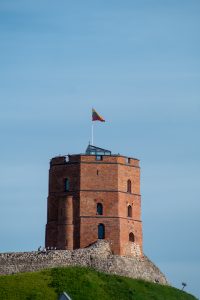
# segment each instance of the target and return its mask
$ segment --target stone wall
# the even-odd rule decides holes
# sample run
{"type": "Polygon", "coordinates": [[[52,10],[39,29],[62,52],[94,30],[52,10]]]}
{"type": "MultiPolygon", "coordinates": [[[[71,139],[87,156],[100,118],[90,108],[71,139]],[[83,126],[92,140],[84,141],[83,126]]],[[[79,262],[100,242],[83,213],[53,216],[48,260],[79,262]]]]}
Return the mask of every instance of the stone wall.
{"type": "Polygon", "coordinates": [[[142,257],[133,257],[129,258],[124,256],[112,255],[109,243],[105,241],[99,240],[94,244],[87,248],[74,250],[75,251],[63,250],[51,250],[46,253],[36,252],[3,253],[0,254],[0,274],[11,274],[21,272],[29,272],[38,271],[47,268],[73,266],[81,266],[90,267],[102,272],[130,277],[143,279],[154,282],[158,282],[162,284],[168,284],[167,280],[164,275],[146,256],[142,257]]]}

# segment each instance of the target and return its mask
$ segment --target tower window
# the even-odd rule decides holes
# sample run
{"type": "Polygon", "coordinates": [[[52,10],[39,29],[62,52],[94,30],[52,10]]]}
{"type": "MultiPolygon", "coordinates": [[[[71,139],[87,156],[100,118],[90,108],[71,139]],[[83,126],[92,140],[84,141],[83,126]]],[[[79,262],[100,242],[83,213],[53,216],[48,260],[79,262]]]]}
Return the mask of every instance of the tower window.
{"type": "Polygon", "coordinates": [[[130,242],[134,242],[135,240],[134,234],[131,232],[129,235],[129,240],[130,242]]]}
{"type": "Polygon", "coordinates": [[[69,178],[66,178],[65,181],[65,191],[69,191],[70,186],[69,182],[69,178]]]}
{"type": "Polygon", "coordinates": [[[130,164],[131,162],[131,158],[128,158],[127,156],[126,160],[126,164],[130,164]]]}
{"type": "Polygon", "coordinates": [[[103,160],[103,156],[101,155],[96,155],[96,160],[99,161],[103,160]]]}
{"type": "Polygon", "coordinates": [[[132,217],[132,206],[130,205],[129,204],[127,213],[128,217],[132,217]]]}
{"type": "Polygon", "coordinates": [[[98,239],[104,239],[105,237],[105,228],[104,224],[99,224],[98,227],[98,239]]]}
{"type": "Polygon", "coordinates": [[[128,180],[127,183],[127,192],[130,193],[131,193],[131,180],[128,180]]]}
{"type": "Polygon", "coordinates": [[[97,214],[99,215],[103,215],[103,205],[101,203],[97,203],[97,214]]]}

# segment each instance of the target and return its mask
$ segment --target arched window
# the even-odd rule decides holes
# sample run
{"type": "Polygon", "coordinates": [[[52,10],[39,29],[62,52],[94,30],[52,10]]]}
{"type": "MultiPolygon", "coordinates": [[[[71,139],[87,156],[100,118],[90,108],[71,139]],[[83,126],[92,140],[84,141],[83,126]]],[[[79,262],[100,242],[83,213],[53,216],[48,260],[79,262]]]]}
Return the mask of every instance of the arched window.
{"type": "Polygon", "coordinates": [[[130,204],[128,207],[128,212],[127,213],[128,217],[132,217],[132,206],[130,204]]]}
{"type": "Polygon", "coordinates": [[[99,224],[98,227],[98,239],[104,239],[105,237],[105,228],[104,224],[99,224]]]}
{"type": "Polygon", "coordinates": [[[127,192],[130,193],[131,193],[131,180],[128,180],[127,183],[127,192]]]}
{"type": "Polygon", "coordinates": [[[97,203],[97,214],[99,215],[103,215],[103,205],[101,203],[97,203]]]}
{"type": "Polygon", "coordinates": [[[70,184],[69,183],[69,178],[65,178],[65,191],[69,191],[70,184]]]}
{"type": "Polygon", "coordinates": [[[134,242],[135,240],[134,234],[131,232],[129,235],[129,240],[130,242],[134,242]]]}

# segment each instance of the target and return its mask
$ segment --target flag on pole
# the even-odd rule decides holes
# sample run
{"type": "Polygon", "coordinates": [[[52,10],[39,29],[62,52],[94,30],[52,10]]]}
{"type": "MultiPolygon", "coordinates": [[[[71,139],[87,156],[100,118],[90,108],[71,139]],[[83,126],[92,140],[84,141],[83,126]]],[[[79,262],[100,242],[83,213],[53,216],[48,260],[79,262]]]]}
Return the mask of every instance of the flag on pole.
{"type": "Polygon", "coordinates": [[[92,111],[92,121],[98,121],[105,122],[104,118],[99,115],[93,108],[92,111]]]}

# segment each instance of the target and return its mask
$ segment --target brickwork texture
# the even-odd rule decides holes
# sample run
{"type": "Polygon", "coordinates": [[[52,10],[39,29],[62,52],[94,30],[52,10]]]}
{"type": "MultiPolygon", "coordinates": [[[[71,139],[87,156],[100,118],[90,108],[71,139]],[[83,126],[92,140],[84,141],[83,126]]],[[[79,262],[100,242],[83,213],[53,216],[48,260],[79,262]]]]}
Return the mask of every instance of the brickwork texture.
{"type": "Polygon", "coordinates": [[[46,247],[55,247],[62,250],[73,250],[79,248],[84,248],[95,242],[99,239],[104,239],[110,242],[112,254],[143,257],[142,240],[141,205],[140,186],[140,173],[139,160],[118,155],[106,155],[98,156],[94,155],[78,154],[80,155],[61,156],[53,158],[50,163],[49,178],[49,185],[48,206],[46,232],[46,239],[45,243],[46,247]]]}

